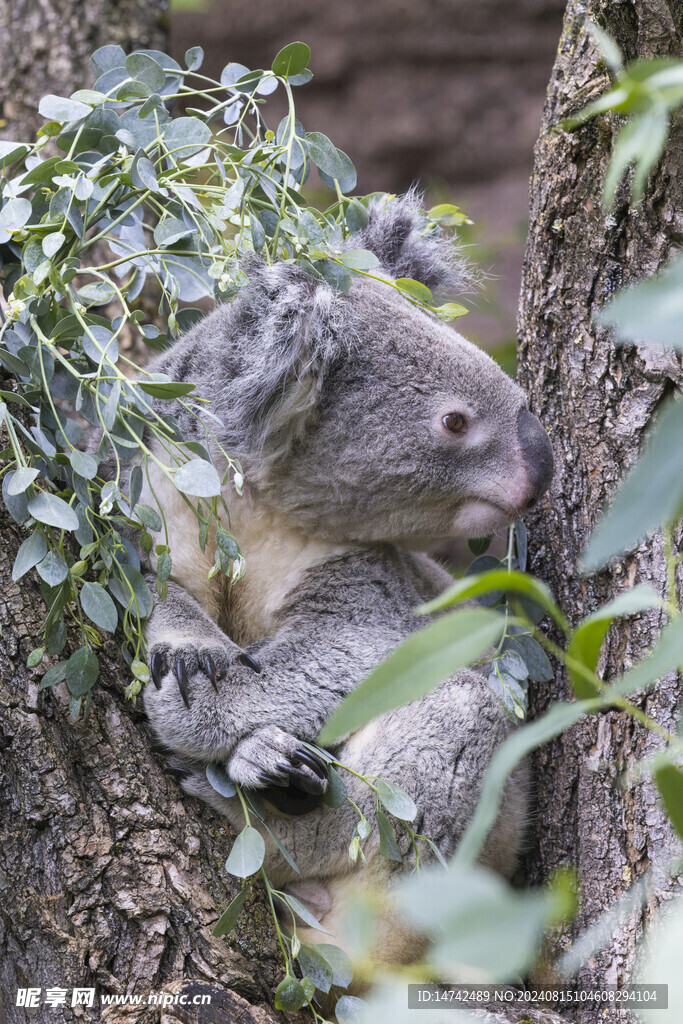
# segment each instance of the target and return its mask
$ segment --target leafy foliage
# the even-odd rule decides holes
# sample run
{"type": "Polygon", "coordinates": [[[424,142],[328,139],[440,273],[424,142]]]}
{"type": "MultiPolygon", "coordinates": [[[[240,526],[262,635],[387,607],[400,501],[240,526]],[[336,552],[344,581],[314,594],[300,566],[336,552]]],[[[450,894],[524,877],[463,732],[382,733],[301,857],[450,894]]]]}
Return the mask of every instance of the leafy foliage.
{"type": "MultiPolygon", "coordinates": [[[[239,579],[246,569],[237,541],[220,525],[227,520],[226,494],[243,489],[243,470],[218,443],[191,383],[174,381],[134,365],[119,344],[129,334],[155,351],[165,348],[198,319],[198,300],[230,301],[248,282],[244,257],[295,263],[343,292],[357,274],[371,275],[378,262],[372,253],[342,244],[367,222],[369,197],[349,198],[357,182],[352,161],[321,132],[307,132],[295,115],[294,90],[311,80],[308,46],[295,41],[278,52],[270,70],[252,70],[232,61],[215,81],[202,74],[202,48],[188,49],[184,67],[163,52],[141,51],[126,55],[118,45],[102,46],[91,59],[95,85],[66,97],[46,95],[38,107],[46,122],[34,143],[0,142],[0,259],[6,318],[0,331],[0,365],[14,380],[0,394],[0,422],[7,434],[2,494],[9,513],[29,532],[14,566],[15,580],[36,568],[48,608],[44,631],[44,653],[57,656],[65,649],[68,623],[81,630],[83,659],[121,624],[124,655],[135,678],[126,691],[134,696],[148,677],[142,626],[152,607],[152,596],[129,536],[136,530],[142,550],[151,551],[153,531],[164,531],[165,542],[157,546],[157,593],[164,598],[172,565],[164,508],[139,503],[144,483],[154,493],[149,469],[165,474],[196,515],[200,547],[204,548],[211,523],[219,529],[213,572],[239,579]],[[173,400],[198,420],[225,462],[219,473],[205,447],[184,440],[179,424],[162,406],[173,400]],[[324,211],[310,207],[302,190],[314,166],[332,201],[324,211]],[[278,125],[268,129],[263,110],[266,97],[278,89],[286,94],[288,112],[278,125]],[[141,292],[156,294],[164,334],[141,308],[141,292]],[[102,433],[99,445],[83,452],[84,422],[102,433]],[[167,455],[163,460],[153,454],[151,441],[167,455]],[[126,487],[125,467],[135,464],[126,487]]],[[[407,299],[449,320],[467,311],[453,303],[435,309],[430,290],[407,278],[394,285],[407,299]]],[[[424,228],[431,232],[464,219],[457,208],[441,204],[424,228]]],[[[89,672],[72,710],[79,709],[98,673],[89,672]]]]}

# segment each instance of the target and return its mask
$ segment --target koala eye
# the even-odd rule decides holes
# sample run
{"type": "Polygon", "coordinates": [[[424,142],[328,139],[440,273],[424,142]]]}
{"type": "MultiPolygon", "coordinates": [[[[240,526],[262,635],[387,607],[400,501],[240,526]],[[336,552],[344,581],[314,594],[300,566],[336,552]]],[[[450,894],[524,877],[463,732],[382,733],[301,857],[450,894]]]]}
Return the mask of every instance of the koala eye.
{"type": "Polygon", "coordinates": [[[465,415],[458,412],[450,412],[442,417],[442,423],[445,428],[452,433],[461,434],[466,432],[468,425],[467,419],[465,415]]]}

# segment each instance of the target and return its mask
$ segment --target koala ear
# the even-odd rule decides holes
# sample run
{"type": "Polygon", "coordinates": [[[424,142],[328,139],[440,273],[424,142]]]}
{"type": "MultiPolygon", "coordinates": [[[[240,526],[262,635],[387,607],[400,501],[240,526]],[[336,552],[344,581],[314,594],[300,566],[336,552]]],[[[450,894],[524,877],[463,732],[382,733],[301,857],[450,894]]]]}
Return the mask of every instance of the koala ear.
{"type": "Polygon", "coordinates": [[[396,197],[385,195],[373,200],[370,205],[368,222],[358,235],[352,236],[354,246],[370,250],[378,257],[382,268],[395,278],[408,277],[419,281],[431,289],[440,287],[470,292],[473,281],[473,272],[454,243],[443,235],[437,225],[429,226],[422,206],[420,194],[414,188],[407,193],[396,197]]]}
{"type": "Polygon", "coordinates": [[[341,311],[338,298],[330,286],[291,264],[249,267],[250,283],[235,302],[231,330],[237,352],[236,375],[223,390],[222,397],[228,423],[234,424],[233,449],[247,456],[258,456],[259,465],[283,456],[302,433],[317,406],[325,374],[337,352],[341,311]]]}

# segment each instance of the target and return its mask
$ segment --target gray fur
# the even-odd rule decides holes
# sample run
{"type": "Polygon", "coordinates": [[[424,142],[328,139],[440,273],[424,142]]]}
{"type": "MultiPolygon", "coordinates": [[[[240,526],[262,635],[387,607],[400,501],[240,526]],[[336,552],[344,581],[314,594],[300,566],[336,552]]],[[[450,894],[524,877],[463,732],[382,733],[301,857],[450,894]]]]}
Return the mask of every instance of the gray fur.
{"type": "MultiPolygon", "coordinates": [[[[344,296],[294,266],[250,267],[250,284],[235,303],[209,316],[154,365],[173,379],[195,381],[197,395],[210,400],[220,442],[243,462],[248,483],[244,498],[225,494],[248,565],[246,579],[231,587],[203,582],[206,569],[195,546],[196,529],[180,503],[173,542],[174,574],[166,602],[157,604],[147,628],[151,655],[161,652],[169,663],[158,690],[150,683],[144,694],[145,709],[156,734],[187,770],[185,789],[204,798],[239,827],[243,819],[237,800],[220,798],[205,781],[205,764],[222,763],[236,782],[259,788],[259,771],[281,772],[301,740],[313,741],[334,708],[401,641],[422,624],[412,610],[447,587],[451,577],[418,549],[458,534],[481,535],[504,527],[539,491],[519,442],[516,417],[527,407],[523,393],[489,357],[381,282],[358,279],[344,296]],[[466,412],[470,428],[463,437],[447,433],[440,419],[452,410],[466,412]],[[179,655],[187,664],[189,705],[187,709],[172,668],[179,655]],[[203,666],[207,651],[221,668],[217,693],[203,666]],[[238,644],[262,665],[259,675],[240,662],[238,644]]],[[[417,826],[451,855],[471,817],[491,755],[510,728],[482,675],[460,672],[428,696],[381,718],[339,744],[339,759],[358,771],[391,779],[412,794],[418,806],[417,826]]],[[[297,860],[304,879],[338,880],[359,870],[374,878],[390,870],[377,859],[376,831],[367,844],[368,868],[354,869],[346,854],[356,813],[347,805],[334,811],[323,806],[300,818],[273,817],[268,823],[297,860]]],[[[377,251],[387,275],[416,275],[429,284],[442,283],[452,271],[439,238],[420,236],[415,199],[411,195],[374,211],[361,242],[377,251]]],[[[502,870],[511,870],[523,830],[527,789],[520,773],[510,779],[505,806],[483,859],[502,870]]],[[[267,870],[277,884],[293,881],[293,874],[268,837],[267,870]]],[[[346,779],[355,802],[373,819],[372,793],[350,776],[346,779]]],[[[200,429],[181,408],[174,408],[186,436],[206,441],[200,429]]],[[[314,786],[314,772],[299,764],[299,776],[314,786]]],[[[173,505],[172,491],[161,498],[173,505]]]]}

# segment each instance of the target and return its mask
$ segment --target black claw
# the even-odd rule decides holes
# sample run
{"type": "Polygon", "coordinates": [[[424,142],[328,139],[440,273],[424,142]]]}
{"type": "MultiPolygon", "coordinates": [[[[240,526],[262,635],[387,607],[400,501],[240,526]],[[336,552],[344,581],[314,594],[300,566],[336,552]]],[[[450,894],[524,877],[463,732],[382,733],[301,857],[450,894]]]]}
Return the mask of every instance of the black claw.
{"type": "Polygon", "coordinates": [[[248,654],[245,652],[238,656],[238,661],[258,674],[260,674],[262,670],[260,663],[254,659],[248,654]]]}
{"type": "Polygon", "coordinates": [[[261,782],[266,786],[276,786],[285,789],[289,786],[287,780],[282,780],[266,771],[260,771],[258,776],[261,782]]]}
{"type": "Polygon", "coordinates": [[[151,676],[156,688],[160,689],[163,676],[166,672],[166,659],[164,653],[157,651],[151,655],[150,666],[151,676]]]}
{"type": "Polygon", "coordinates": [[[175,672],[178,682],[180,692],[186,707],[188,710],[190,707],[187,670],[183,660],[180,656],[175,659],[175,672]]]}
{"type": "Polygon", "coordinates": [[[217,684],[217,674],[214,660],[210,654],[205,654],[202,660],[202,664],[205,673],[209,678],[215,692],[218,693],[219,691],[217,684]]]}
{"type": "Polygon", "coordinates": [[[317,757],[314,753],[302,747],[298,747],[295,752],[294,757],[301,762],[307,765],[320,779],[327,779],[327,771],[321,759],[317,757]]]}

